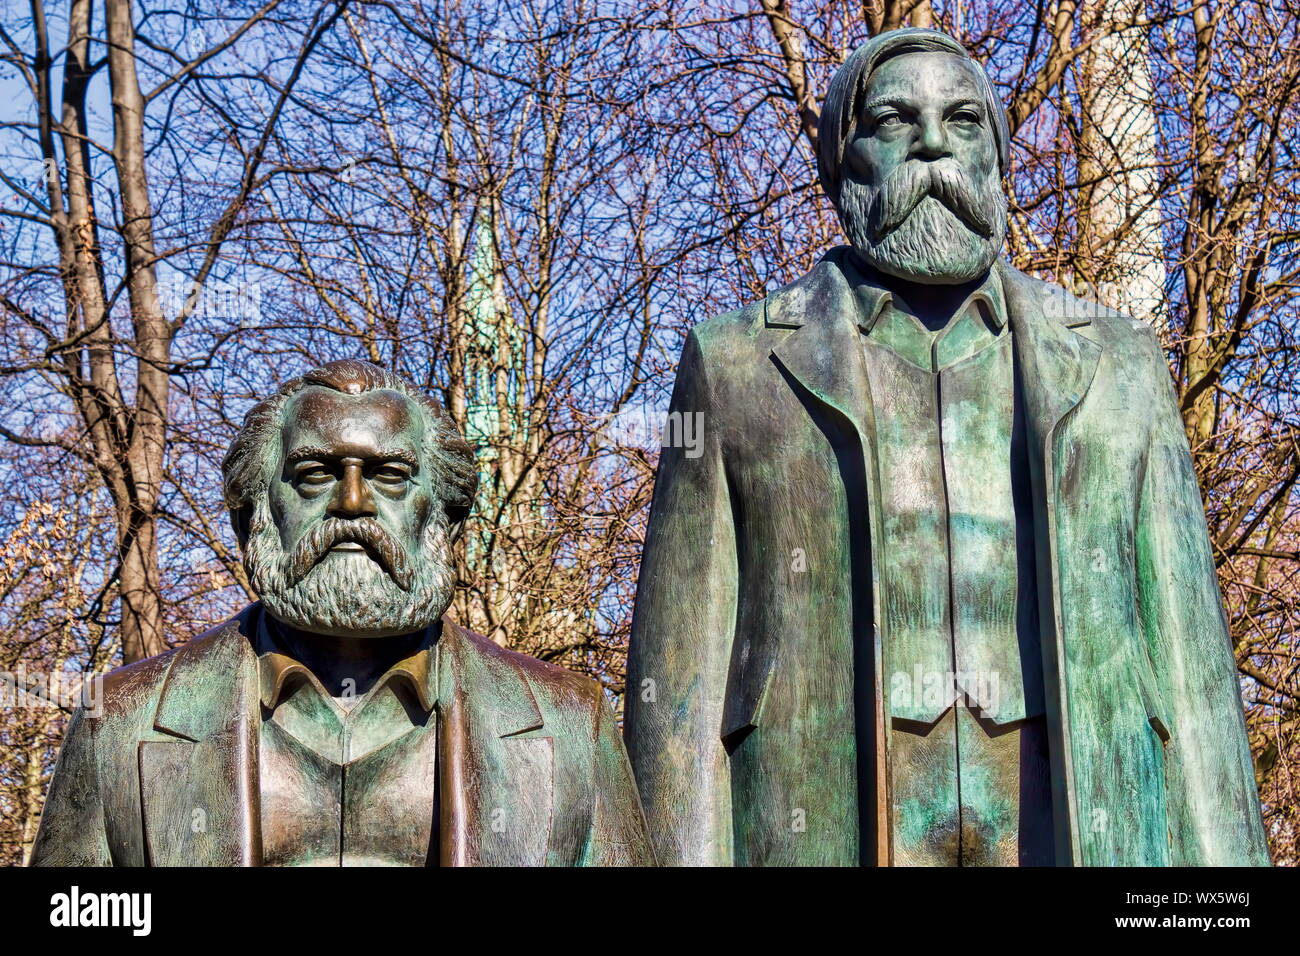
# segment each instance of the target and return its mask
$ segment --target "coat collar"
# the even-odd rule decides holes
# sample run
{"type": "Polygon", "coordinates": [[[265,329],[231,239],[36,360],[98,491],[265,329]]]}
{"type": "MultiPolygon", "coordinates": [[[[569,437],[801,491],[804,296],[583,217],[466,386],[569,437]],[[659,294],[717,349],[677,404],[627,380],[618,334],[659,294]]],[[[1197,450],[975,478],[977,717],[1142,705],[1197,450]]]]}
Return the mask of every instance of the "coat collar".
{"type": "MultiPolygon", "coordinates": [[[[179,649],[169,671],[155,715],[154,728],[161,732],[196,743],[236,724],[238,711],[251,689],[259,699],[263,691],[260,671],[254,688],[245,687],[251,664],[256,671],[258,659],[254,650],[261,604],[252,604],[236,617],[179,649]]],[[[408,671],[413,677],[429,683],[424,692],[435,702],[456,689],[474,688],[472,707],[485,723],[493,727],[498,737],[508,737],[542,728],[543,722],[533,691],[508,652],[488,640],[443,617],[440,645],[450,664],[431,671],[427,666],[408,671]]]]}
{"type": "MultiPolygon", "coordinates": [[[[255,648],[258,660],[260,703],[265,710],[273,710],[280,702],[294,679],[306,680],[314,686],[317,692],[327,698],[328,693],[308,668],[295,657],[278,632],[268,621],[268,616],[263,613],[258,627],[255,648]]],[[[376,680],[367,693],[374,694],[387,684],[403,688],[427,715],[438,702],[437,660],[438,656],[438,628],[434,626],[427,629],[417,649],[408,656],[396,662],[376,680]]]]}
{"type": "MultiPolygon", "coordinates": [[[[891,290],[880,281],[878,274],[863,264],[850,252],[846,251],[836,259],[858,305],[858,324],[863,333],[870,334],[888,307],[893,305],[909,315],[915,315],[915,311],[901,295],[891,290]]],[[[979,285],[972,289],[965,299],[954,311],[954,319],[973,307],[980,307],[981,315],[999,332],[1006,324],[1007,320],[1001,275],[998,270],[992,268],[979,285]]]]}
{"type": "MultiPolygon", "coordinates": [[[[873,322],[891,296],[879,286],[865,285],[852,263],[848,246],[830,250],[809,274],[769,296],[763,305],[766,326],[796,330],[773,350],[779,360],[815,397],[844,414],[865,438],[872,417],[867,380],[859,342],[861,322],[873,322]]],[[[1057,423],[1084,398],[1095,372],[1102,348],[1076,330],[1087,326],[1103,308],[1080,300],[1051,285],[1031,279],[999,259],[985,288],[994,283],[1004,299],[1005,312],[1015,337],[1018,359],[1022,366],[1032,434],[1040,451],[1044,450],[1057,423]]]]}
{"type": "MultiPolygon", "coordinates": [[[[261,853],[258,780],[256,776],[261,687],[255,643],[261,606],[255,603],[236,617],[178,649],[169,669],[154,717],[154,730],[168,738],[141,741],[140,764],[145,836],[151,865],[258,865],[261,853]]],[[[443,618],[435,680],[440,717],[439,768],[441,810],[440,855],[445,865],[544,864],[549,846],[554,754],[533,689],[513,654],[443,618]]]]}

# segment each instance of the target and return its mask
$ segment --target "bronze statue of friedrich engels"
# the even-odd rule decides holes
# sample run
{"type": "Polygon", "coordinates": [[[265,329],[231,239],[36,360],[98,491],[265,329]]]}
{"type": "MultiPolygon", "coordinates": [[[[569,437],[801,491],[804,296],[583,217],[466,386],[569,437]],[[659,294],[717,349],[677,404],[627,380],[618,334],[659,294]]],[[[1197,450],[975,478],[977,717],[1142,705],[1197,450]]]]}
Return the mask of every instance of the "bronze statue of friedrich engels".
{"type": "Polygon", "coordinates": [[[454,583],[451,549],[473,499],[478,477],[473,453],[440,405],[400,378],[366,362],[339,361],[295,378],[251,412],[223,465],[226,497],[251,580],[262,601],[187,644],[107,676],[100,714],[77,711],[65,738],[34,847],[33,863],[51,865],[272,865],[276,866],[615,865],[651,862],[644,821],[618,731],[598,685],[589,679],[504,649],[444,618],[454,583]]]}
{"type": "Polygon", "coordinates": [[[984,71],[955,40],[932,30],[898,30],[871,39],[834,76],[819,122],[819,171],[852,245],[831,250],[812,272],[755,304],[702,323],[687,337],[671,411],[703,416],[703,450],[663,449],[632,627],[625,734],[660,863],[762,865],[1260,865],[1269,862],[1230,646],[1199,494],[1165,358],[1149,326],[1022,274],[1000,258],[1007,218],[1001,180],[1009,155],[1005,114],[984,71]]]}

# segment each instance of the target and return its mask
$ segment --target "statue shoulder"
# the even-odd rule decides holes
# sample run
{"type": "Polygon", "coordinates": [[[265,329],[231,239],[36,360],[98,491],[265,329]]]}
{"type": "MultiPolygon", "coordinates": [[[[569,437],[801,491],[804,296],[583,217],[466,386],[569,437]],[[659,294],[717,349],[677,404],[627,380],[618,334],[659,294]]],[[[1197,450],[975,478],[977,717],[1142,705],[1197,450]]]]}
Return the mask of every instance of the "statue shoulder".
{"type": "Polygon", "coordinates": [[[600,685],[591,677],[527,655],[516,654],[521,660],[519,664],[526,674],[533,688],[547,698],[546,702],[551,708],[572,710],[584,713],[592,713],[602,696],[600,685]]]}
{"type": "Polygon", "coordinates": [[[527,679],[529,687],[539,698],[538,703],[549,710],[564,709],[590,711],[602,693],[597,682],[591,678],[546,661],[499,645],[488,638],[459,625],[455,625],[461,639],[470,643],[479,654],[510,665],[527,679]]]}
{"type": "Polygon", "coordinates": [[[244,641],[247,624],[258,606],[254,604],[246,608],[237,615],[211,628],[193,639],[154,656],[116,669],[104,676],[101,694],[103,716],[122,717],[129,716],[142,708],[154,709],[168,674],[179,653],[183,650],[187,656],[202,657],[234,641],[244,641]]]}
{"type": "Polygon", "coordinates": [[[116,717],[125,716],[156,700],[178,648],[172,648],[161,654],[117,668],[104,677],[101,693],[101,705],[103,715],[116,717]]]}
{"type": "Polygon", "coordinates": [[[1163,354],[1155,331],[1150,324],[1119,311],[1096,300],[1077,295],[1057,284],[1032,276],[1006,265],[1002,281],[1015,283],[1020,299],[1034,301],[1046,316],[1056,320],[1104,346],[1115,355],[1127,356],[1135,360],[1146,360],[1158,355],[1163,363],[1163,354]]]}
{"type": "MultiPolygon", "coordinates": [[[[752,349],[754,337],[763,326],[766,299],[760,299],[732,311],[713,316],[695,325],[688,336],[700,353],[700,357],[710,368],[720,365],[724,368],[733,362],[738,350],[752,349]]],[[[686,348],[691,349],[690,340],[686,348]]]]}
{"type": "Polygon", "coordinates": [[[725,376],[744,367],[744,360],[750,358],[765,363],[772,347],[794,328],[803,323],[809,313],[823,309],[847,288],[844,283],[842,261],[846,254],[845,247],[837,247],[828,252],[810,271],[762,297],[735,310],[712,317],[696,325],[691,333],[701,361],[709,371],[725,376]]]}

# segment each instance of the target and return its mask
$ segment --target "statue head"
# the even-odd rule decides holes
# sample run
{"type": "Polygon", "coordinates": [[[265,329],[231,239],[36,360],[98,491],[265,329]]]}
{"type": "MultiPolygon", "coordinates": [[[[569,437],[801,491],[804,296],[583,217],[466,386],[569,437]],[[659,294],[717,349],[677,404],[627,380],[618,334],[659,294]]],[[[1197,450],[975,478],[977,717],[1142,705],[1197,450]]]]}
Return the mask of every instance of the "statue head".
{"type": "Polygon", "coordinates": [[[451,548],[471,505],[478,478],[474,455],[441,405],[396,375],[370,363],[348,360],[331,362],[283,385],[275,394],[252,409],[223,462],[224,493],[251,581],[271,616],[306,632],[351,637],[385,637],[419,631],[437,620],[449,605],[455,584],[451,548]]]}
{"type": "Polygon", "coordinates": [[[1000,178],[1007,166],[1009,133],[1005,113],[983,68],[951,36],[929,29],[902,29],[880,34],[855,51],[838,70],[828,90],[819,124],[819,172],[823,187],[834,203],[851,244],[862,259],[880,272],[910,281],[955,285],[982,276],[1001,252],[1007,223],[1007,205],[1000,178]]]}

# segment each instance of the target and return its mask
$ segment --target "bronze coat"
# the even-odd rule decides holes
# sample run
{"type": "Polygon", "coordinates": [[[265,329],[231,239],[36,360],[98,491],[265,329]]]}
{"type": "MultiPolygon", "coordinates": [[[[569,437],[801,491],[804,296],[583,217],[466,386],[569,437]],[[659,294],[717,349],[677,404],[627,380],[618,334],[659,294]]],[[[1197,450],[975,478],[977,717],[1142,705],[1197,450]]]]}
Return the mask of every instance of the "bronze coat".
{"type": "MultiPolygon", "coordinates": [[[[828,254],[811,273],[757,303],[702,323],[688,336],[670,410],[702,416],[703,447],[663,449],[637,597],[630,653],[626,737],[659,860],[668,864],[856,864],[889,862],[888,828],[877,825],[888,802],[878,671],[882,634],[872,405],[841,247],[828,254]]],[[[1267,864],[1268,857],[1232,655],[1202,505],[1167,365],[1150,327],[999,264],[1025,402],[1035,508],[1035,538],[1059,862],[1076,865],[1267,864]]]]}
{"type": "MultiPolygon", "coordinates": [[[[113,672],[105,681],[102,715],[92,718],[79,710],[70,724],[48,796],[31,860],[36,865],[217,866],[259,865],[261,836],[256,772],[260,714],[256,658],[252,645],[259,605],[252,605],[238,616],[179,648],[113,672]]],[[[440,640],[439,735],[439,854],[442,865],[634,865],[652,862],[643,817],[616,726],[598,686],[589,679],[506,649],[445,619],[440,640]]]]}

